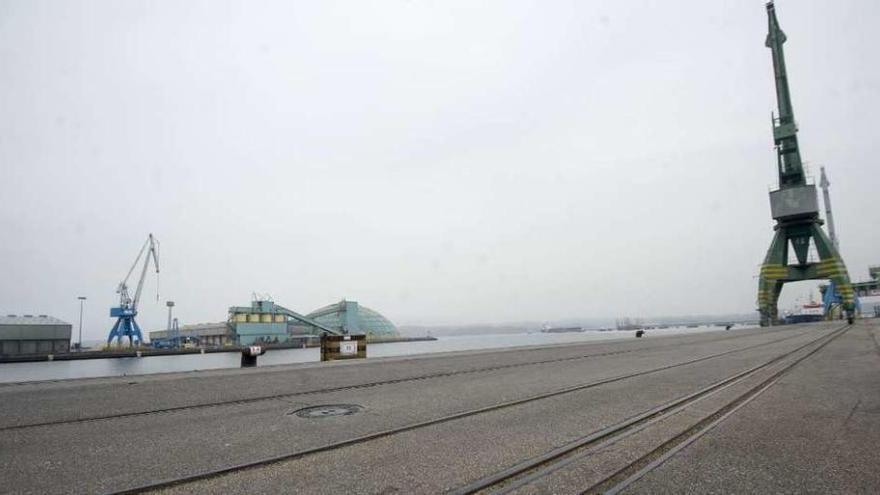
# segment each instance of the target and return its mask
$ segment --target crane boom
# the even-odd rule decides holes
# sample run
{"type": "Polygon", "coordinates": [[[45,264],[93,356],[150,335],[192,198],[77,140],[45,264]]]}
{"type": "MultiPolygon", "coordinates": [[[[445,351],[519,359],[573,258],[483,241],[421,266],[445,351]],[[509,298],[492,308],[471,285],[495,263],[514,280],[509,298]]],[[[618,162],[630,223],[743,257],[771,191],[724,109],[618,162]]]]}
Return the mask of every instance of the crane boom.
{"type": "Polygon", "coordinates": [[[134,271],[141,257],[146,249],[152,238],[152,233],[149,238],[146,240],[125,277],[120,284],[120,288],[123,287],[127,287],[127,283],[129,279],[134,271]]]}
{"type": "MultiPolygon", "coordinates": [[[[132,309],[136,309],[139,302],[151,256],[154,261],[157,275],[159,273],[159,269],[157,249],[156,249],[158,242],[154,238],[152,234],[149,234],[148,240],[144,247],[150,246],[147,251],[134,299],[131,304],[132,309]]],[[[143,248],[141,252],[143,254],[143,248]]]]}

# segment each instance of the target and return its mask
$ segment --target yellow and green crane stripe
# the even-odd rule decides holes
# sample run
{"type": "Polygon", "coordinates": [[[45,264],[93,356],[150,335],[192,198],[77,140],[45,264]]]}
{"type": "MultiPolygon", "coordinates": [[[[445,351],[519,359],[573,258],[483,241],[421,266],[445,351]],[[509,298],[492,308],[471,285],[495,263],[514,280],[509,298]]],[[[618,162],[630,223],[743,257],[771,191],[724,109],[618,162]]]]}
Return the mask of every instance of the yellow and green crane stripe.
{"type": "Polygon", "coordinates": [[[760,274],[761,278],[769,281],[774,280],[785,278],[788,276],[788,267],[780,264],[765,264],[761,266],[760,274]]]}
{"type": "Polygon", "coordinates": [[[842,261],[838,258],[828,258],[817,263],[817,275],[824,278],[829,278],[843,276],[848,276],[846,268],[842,261]]]}

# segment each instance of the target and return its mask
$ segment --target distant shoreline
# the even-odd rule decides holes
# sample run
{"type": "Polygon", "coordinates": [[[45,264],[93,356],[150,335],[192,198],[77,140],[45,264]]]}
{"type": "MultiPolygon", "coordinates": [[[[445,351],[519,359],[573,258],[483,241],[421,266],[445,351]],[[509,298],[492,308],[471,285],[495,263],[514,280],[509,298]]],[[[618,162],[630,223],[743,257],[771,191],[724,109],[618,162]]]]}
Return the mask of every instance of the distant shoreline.
{"type": "MultiPolygon", "coordinates": [[[[158,349],[146,347],[140,349],[108,350],[87,350],[80,352],[72,352],[53,354],[44,353],[39,354],[0,356],[0,364],[7,363],[40,362],[63,361],[98,359],[109,359],[180,355],[203,354],[225,352],[241,352],[242,346],[229,346],[231,347],[211,348],[176,349],[158,349]]],[[[280,349],[312,348],[321,346],[317,339],[311,339],[304,342],[290,342],[266,345],[267,350],[280,349]]],[[[434,337],[427,336],[425,337],[391,337],[369,340],[368,345],[438,340],[434,337]]]]}

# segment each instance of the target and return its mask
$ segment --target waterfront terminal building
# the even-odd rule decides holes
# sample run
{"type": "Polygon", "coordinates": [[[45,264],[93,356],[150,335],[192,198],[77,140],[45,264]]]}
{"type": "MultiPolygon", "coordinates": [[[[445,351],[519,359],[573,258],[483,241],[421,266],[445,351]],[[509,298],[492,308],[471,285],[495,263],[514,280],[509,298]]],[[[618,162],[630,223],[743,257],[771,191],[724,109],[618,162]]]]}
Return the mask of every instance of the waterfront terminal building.
{"type": "Polygon", "coordinates": [[[154,343],[169,339],[194,339],[200,346],[213,347],[258,345],[263,344],[302,343],[317,339],[322,331],[309,322],[344,333],[367,335],[368,340],[386,339],[400,337],[397,327],[387,318],[373,309],[360,305],[355,301],[342,301],[324,306],[305,315],[300,315],[270,301],[253,301],[250,306],[230,308],[228,320],[224,322],[184,325],[176,332],[166,330],[149,332],[150,340],[154,343]]]}
{"type": "MultiPolygon", "coordinates": [[[[343,300],[342,301],[322,307],[308,314],[308,318],[329,327],[351,334],[366,334],[368,340],[399,337],[399,333],[395,325],[383,315],[372,309],[360,305],[354,301],[343,300]]],[[[314,334],[314,328],[300,325],[291,327],[292,333],[299,332],[314,334]]]]}

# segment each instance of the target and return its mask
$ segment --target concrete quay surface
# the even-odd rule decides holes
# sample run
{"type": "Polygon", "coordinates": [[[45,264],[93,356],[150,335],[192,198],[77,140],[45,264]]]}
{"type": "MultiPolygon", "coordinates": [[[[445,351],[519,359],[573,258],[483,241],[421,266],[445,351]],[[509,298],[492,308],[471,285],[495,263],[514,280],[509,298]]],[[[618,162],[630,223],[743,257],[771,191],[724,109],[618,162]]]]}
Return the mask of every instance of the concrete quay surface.
{"type": "Polygon", "coordinates": [[[182,493],[453,493],[509,491],[515,493],[577,493],[609,490],[630,493],[879,493],[880,481],[880,320],[868,320],[847,326],[839,322],[706,333],[637,339],[245,369],[0,385],[0,493],[117,493],[137,489],[182,493]],[[494,485],[472,485],[582,439],[582,446],[494,485]],[[323,406],[352,406],[352,414],[332,415],[344,409],[323,406]]]}

